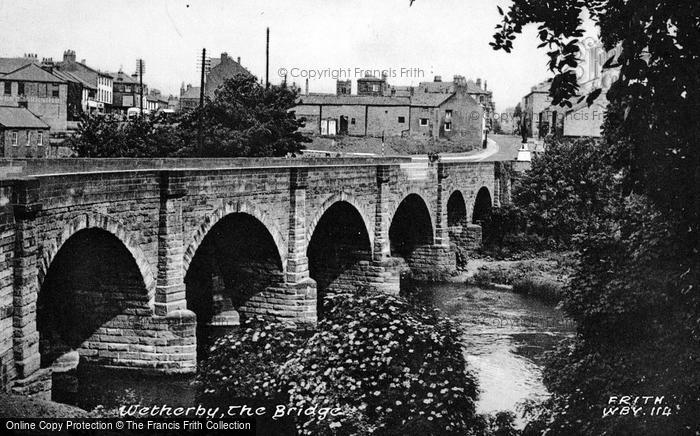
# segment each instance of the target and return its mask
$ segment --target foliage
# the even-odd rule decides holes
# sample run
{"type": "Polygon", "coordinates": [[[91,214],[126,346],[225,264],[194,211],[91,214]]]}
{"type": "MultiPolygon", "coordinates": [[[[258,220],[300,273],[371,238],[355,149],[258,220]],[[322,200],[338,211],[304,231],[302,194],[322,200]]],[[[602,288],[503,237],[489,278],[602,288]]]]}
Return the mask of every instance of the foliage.
{"type": "Polygon", "coordinates": [[[302,427],[302,434],[368,434],[373,431],[383,435],[428,434],[468,434],[475,424],[474,401],[477,395],[477,386],[473,375],[467,371],[458,331],[451,322],[437,312],[413,307],[402,299],[383,294],[368,293],[359,295],[339,295],[328,298],[328,315],[319,325],[319,331],[310,339],[305,348],[297,351],[285,368],[291,383],[290,399],[293,404],[303,406],[329,402],[345,410],[360,411],[365,419],[358,422],[353,414],[343,415],[322,421],[311,418],[302,427]]]}
{"type": "Polygon", "coordinates": [[[304,125],[303,119],[298,120],[290,109],[294,107],[297,96],[296,91],[284,85],[265,87],[256,82],[255,77],[239,75],[225,81],[215,94],[215,98],[201,109],[197,109],[185,114],[181,124],[185,145],[184,155],[202,157],[271,156],[284,156],[289,153],[298,153],[301,149],[301,144],[310,140],[297,130],[304,125]],[[200,145],[200,127],[203,138],[200,145]]]}
{"type": "Polygon", "coordinates": [[[230,398],[254,398],[266,403],[288,404],[303,410],[308,407],[340,408],[343,413],[337,416],[317,414],[296,417],[299,434],[359,435],[364,434],[400,435],[422,433],[428,435],[481,434],[482,423],[475,414],[476,384],[474,376],[467,370],[458,331],[450,321],[436,311],[414,307],[402,298],[362,291],[356,294],[341,294],[328,298],[327,315],[308,339],[279,325],[269,324],[248,325],[241,335],[231,334],[217,341],[201,372],[202,390],[206,397],[230,404],[230,398]]]}
{"type": "Polygon", "coordinates": [[[208,401],[225,403],[232,398],[243,398],[272,403],[285,403],[287,386],[281,385],[277,376],[277,371],[286,361],[289,354],[304,343],[304,335],[286,325],[271,322],[258,318],[245,321],[241,331],[231,332],[217,339],[212,346],[207,359],[202,362],[198,376],[200,398],[208,401]]]}
{"type": "MultiPolygon", "coordinates": [[[[586,214],[581,190],[569,203],[566,183],[560,187],[543,170],[539,176],[562,195],[529,196],[530,204],[542,210],[561,236],[571,235],[582,255],[581,265],[568,290],[563,307],[578,323],[578,335],[569,345],[560,347],[545,371],[545,383],[553,395],[547,402],[529,410],[539,418],[532,422],[530,431],[554,434],[684,434],[698,431],[699,379],[700,313],[697,295],[699,255],[698,249],[700,169],[697,142],[700,126],[693,119],[698,110],[700,85],[700,3],[694,0],[680,0],[676,2],[600,0],[551,2],[515,0],[503,18],[494,38],[493,48],[510,51],[514,38],[528,23],[539,23],[539,38],[550,47],[550,69],[556,73],[550,92],[555,104],[572,105],[570,100],[578,91],[572,68],[577,66],[578,46],[584,9],[599,26],[606,50],[619,46],[620,54],[607,60],[605,67],[619,67],[619,78],[605,95],[609,101],[600,155],[604,164],[601,180],[612,177],[617,189],[611,189],[608,198],[588,197],[592,205],[588,222],[577,221],[586,214]],[[610,395],[664,395],[672,413],[669,418],[656,416],[600,418],[610,395]],[[565,203],[561,208],[552,197],[565,203]],[[574,219],[566,218],[569,210],[574,219]]],[[[587,96],[589,103],[601,93],[598,89],[587,96]]],[[[566,150],[554,149],[553,154],[565,154],[566,150]]]]}
{"type": "Polygon", "coordinates": [[[81,157],[268,157],[299,153],[303,143],[311,141],[298,131],[305,121],[296,118],[291,108],[295,107],[296,92],[284,85],[266,88],[256,82],[255,77],[239,76],[226,80],[216,92],[214,100],[206,102],[204,106],[175,117],[149,116],[140,117],[132,121],[123,121],[114,116],[86,116],[81,120],[77,134],[67,142],[81,157]]]}
{"type": "Polygon", "coordinates": [[[547,144],[547,151],[534,157],[530,168],[518,181],[514,191],[513,200],[515,207],[522,212],[522,222],[527,223],[527,232],[566,246],[570,246],[576,234],[584,232],[610,204],[615,195],[616,180],[611,169],[607,164],[600,142],[593,139],[581,140],[553,140],[547,144]]]}
{"type": "MultiPolygon", "coordinates": [[[[605,49],[620,48],[619,56],[609,58],[604,67],[619,68],[619,78],[605,95],[610,103],[606,117],[605,136],[613,167],[622,171],[625,190],[644,193],[662,210],[680,211],[677,231],[697,234],[700,217],[700,206],[697,201],[700,184],[699,151],[697,145],[700,127],[695,120],[700,97],[700,3],[694,0],[679,0],[675,2],[602,0],[547,2],[527,0],[515,0],[506,13],[499,8],[503,16],[502,23],[498,25],[492,47],[510,52],[515,38],[527,24],[537,23],[541,47],[549,46],[549,67],[555,74],[550,91],[554,104],[572,105],[569,99],[576,95],[578,88],[573,70],[577,65],[579,38],[583,37],[582,18],[585,11],[599,27],[605,49]]],[[[601,93],[599,89],[587,96],[590,102],[601,93]]],[[[697,248],[697,238],[693,239],[690,249],[697,248]]]]}
{"type": "Polygon", "coordinates": [[[145,116],[132,121],[122,121],[114,116],[99,116],[85,115],[78,124],[78,129],[75,135],[67,140],[67,146],[71,148],[81,157],[146,157],[167,156],[175,154],[182,145],[176,128],[158,116],[145,116]]]}

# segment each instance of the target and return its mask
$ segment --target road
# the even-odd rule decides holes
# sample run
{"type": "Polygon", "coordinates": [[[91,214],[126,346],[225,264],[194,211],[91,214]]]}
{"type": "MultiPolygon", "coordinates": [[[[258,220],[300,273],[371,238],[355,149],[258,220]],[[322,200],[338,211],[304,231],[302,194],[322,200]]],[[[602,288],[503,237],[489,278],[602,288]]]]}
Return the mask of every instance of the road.
{"type": "Polygon", "coordinates": [[[487,148],[480,150],[476,150],[464,153],[441,153],[441,161],[502,161],[515,160],[517,156],[521,141],[520,137],[507,135],[490,135],[487,141],[487,148]]]}

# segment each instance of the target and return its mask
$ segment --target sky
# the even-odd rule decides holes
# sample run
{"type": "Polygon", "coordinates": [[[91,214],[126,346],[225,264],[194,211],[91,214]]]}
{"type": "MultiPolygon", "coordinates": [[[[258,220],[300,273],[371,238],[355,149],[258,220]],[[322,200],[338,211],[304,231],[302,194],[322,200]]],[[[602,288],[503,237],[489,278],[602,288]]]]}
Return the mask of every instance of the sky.
{"type": "Polygon", "coordinates": [[[287,71],[287,81],[303,85],[308,76],[310,92],[335,92],[335,77],[351,79],[356,93],[356,80],[367,71],[386,71],[391,85],[415,85],[439,75],[447,81],[457,74],[473,79],[486,80],[499,110],[516,105],[532,86],[551,76],[546,67],[546,49],[537,49],[535,26],[528,26],[517,40],[512,54],[494,50],[488,46],[500,17],[495,6],[507,7],[510,0],[418,0],[409,8],[409,0],[303,0],[299,1],[197,0],[21,0],[0,0],[0,57],[11,57],[31,53],[60,60],[66,48],[76,50],[76,58],[99,70],[134,72],[137,57],[145,60],[144,82],[166,94],[178,94],[181,82],[199,84],[198,64],[202,48],[206,48],[210,57],[219,57],[223,51],[233,58],[241,57],[241,63],[259,78],[265,75],[265,31],[270,28],[270,82],[279,84],[282,72],[287,71]]]}

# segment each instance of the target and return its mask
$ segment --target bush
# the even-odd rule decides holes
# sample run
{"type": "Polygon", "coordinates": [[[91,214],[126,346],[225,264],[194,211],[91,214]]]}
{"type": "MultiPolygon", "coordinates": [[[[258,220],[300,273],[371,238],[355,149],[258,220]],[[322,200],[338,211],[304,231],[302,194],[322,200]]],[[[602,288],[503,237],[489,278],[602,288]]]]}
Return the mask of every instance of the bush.
{"type": "Polygon", "coordinates": [[[475,377],[467,369],[460,340],[460,333],[448,319],[438,311],[414,307],[403,298],[368,292],[327,297],[327,314],[309,339],[277,324],[249,324],[241,335],[231,334],[217,340],[207,361],[203,364],[200,378],[203,397],[231,405],[231,398],[252,398],[264,404],[286,404],[303,410],[308,407],[341,408],[342,414],[335,416],[318,414],[295,416],[297,432],[308,435],[359,435],[373,433],[387,435],[424,434],[428,435],[475,434],[480,422],[475,412],[475,403],[478,393],[475,377]]]}
{"type": "Polygon", "coordinates": [[[262,401],[276,402],[285,399],[286,387],[280,385],[276,372],[286,361],[290,353],[297,347],[302,346],[305,337],[289,326],[265,321],[259,317],[245,321],[241,332],[231,332],[217,339],[212,346],[208,357],[200,365],[198,376],[200,399],[206,402],[225,402],[233,398],[241,398],[262,401]]]}
{"type": "Polygon", "coordinates": [[[302,427],[302,434],[368,434],[374,431],[384,435],[427,434],[465,434],[472,429],[476,419],[474,402],[477,396],[477,386],[474,376],[467,370],[458,331],[450,321],[438,312],[412,307],[403,299],[383,294],[369,293],[360,295],[341,295],[328,298],[328,315],[319,325],[319,330],[302,349],[298,350],[286,366],[285,372],[292,386],[290,399],[293,405],[304,406],[325,403],[354,413],[320,421],[312,417],[302,427]],[[355,415],[359,412],[365,418],[359,422],[355,415]]]}
{"type": "Polygon", "coordinates": [[[542,301],[551,302],[555,303],[560,301],[562,297],[562,288],[559,284],[545,280],[533,278],[521,278],[523,279],[518,279],[513,282],[513,292],[534,297],[542,301]]]}

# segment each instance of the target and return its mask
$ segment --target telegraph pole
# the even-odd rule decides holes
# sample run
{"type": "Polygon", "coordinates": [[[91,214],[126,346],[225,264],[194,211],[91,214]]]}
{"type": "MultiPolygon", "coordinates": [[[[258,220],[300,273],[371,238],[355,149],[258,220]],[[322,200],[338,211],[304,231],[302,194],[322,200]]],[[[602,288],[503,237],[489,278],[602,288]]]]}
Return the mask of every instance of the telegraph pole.
{"type": "Polygon", "coordinates": [[[200,111],[203,107],[204,97],[205,81],[206,59],[206,50],[205,47],[202,51],[201,65],[201,69],[200,92],[200,101],[199,103],[200,111]]]}
{"type": "Polygon", "coordinates": [[[139,92],[140,94],[140,112],[139,114],[140,118],[143,118],[143,84],[144,64],[143,59],[139,58],[137,61],[137,69],[139,74],[140,88],[139,92]]]}
{"type": "Polygon", "coordinates": [[[266,34],[266,85],[266,89],[269,88],[269,45],[270,31],[269,27],[267,27],[266,34]]]}

